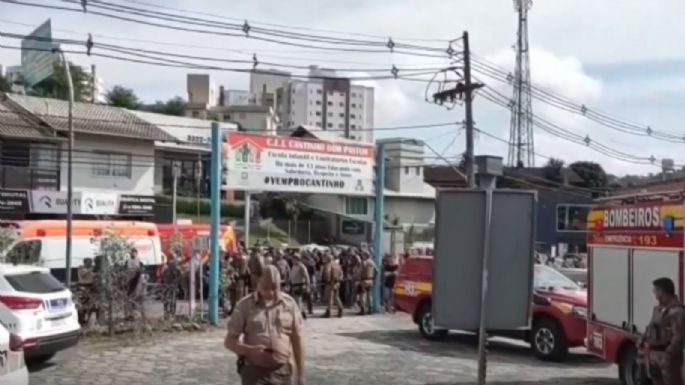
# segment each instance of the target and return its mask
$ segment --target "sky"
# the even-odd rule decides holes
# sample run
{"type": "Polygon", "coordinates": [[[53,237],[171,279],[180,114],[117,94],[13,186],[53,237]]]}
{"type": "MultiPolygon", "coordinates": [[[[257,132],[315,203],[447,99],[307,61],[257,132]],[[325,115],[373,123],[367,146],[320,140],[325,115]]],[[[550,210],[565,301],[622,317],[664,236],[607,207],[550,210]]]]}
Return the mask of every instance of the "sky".
{"type": "MultiPolygon", "coordinates": [[[[529,36],[531,55],[531,75],[533,84],[597,111],[656,130],[685,135],[683,103],[685,99],[685,52],[680,37],[685,36],[685,24],[680,21],[685,12],[685,2],[678,0],[660,0],[657,4],[640,0],[556,0],[534,2],[529,13],[529,36]]],[[[513,68],[516,36],[516,17],[512,2],[507,0],[346,0],[292,1],[140,0],[234,19],[222,19],[229,22],[267,23],[375,35],[380,38],[352,37],[380,41],[381,37],[392,37],[393,41],[447,48],[448,42],[468,30],[473,54],[509,71],[513,68]]],[[[369,54],[302,49],[255,41],[243,37],[217,36],[170,30],[109,19],[86,13],[63,12],[0,2],[0,31],[25,34],[51,17],[54,37],[83,40],[92,32],[95,41],[197,56],[250,60],[254,52],[262,62],[355,69],[350,75],[369,75],[363,69],[397,66],[400,70],[412,68],[444,68],[450,60],[387,53],[369,54]],[[146,42],[150,40],[174,44],[165,46],[146,42]]],[[[376,88],[375,127],[390,127],[455,121],[454,126],[376,132],[376,138],[407,137],[422,139],[442,156],[453,159],[465,150],[465,136],[456,123],[463,120],[463,106],[450,110],[425,102],[426,84],[397,80],[367,80],[362,83],[376,88]]],[[[218,71],[190,70],[120,62],[104,58],[78,56],[71,59],[82,65],[95,65],[106,86],[122,85],[134,89],[143,100],[150,101],[186,95],[185,82],[187,73],[209,72],[214,82],[230,89],[248,89],[249,74],[218,71]]],[[[573,114],[534,100],[533,110],[535,114],[577,134],[620,151],[642,157],[673,158],[678,165],[685,165],[683,145],[620,132],[596,123],[578,114],[573,114]]],[[[536,165],[542,166],[550,155],[570,163],[581,159],[601,163],[606,170],[617,175],[659,172],[659,160],[653,165],[638,165],[607,157],[586,146],[576,144],[535,129],[536,165]]],[[[477,94],[474,100],[474,119],[478,128],[499,138],[508,139],[510,112],[477,94]]],[[[479,133],[475,143],[476,154],[507,156],[507,144],[479,133]]],[[[512,93],[511,86],[489,78],[475,70],[474,76],[509,98],[512,93]]],[[[14,65],[20,62],[19,51],[0,48],[0,65],[14,65]]],[[[51,4],[79,8],[78,4],[45,0],[31,0],[38,4],[51,4]]],[[[134,6],[135,0],[109,0],[113,3],[134,6]]],[[[3,44],[18,46],[18,41],[0,38],[3,44]]],[[[435,83],[427,90],[434,93],[435,83]]]]}

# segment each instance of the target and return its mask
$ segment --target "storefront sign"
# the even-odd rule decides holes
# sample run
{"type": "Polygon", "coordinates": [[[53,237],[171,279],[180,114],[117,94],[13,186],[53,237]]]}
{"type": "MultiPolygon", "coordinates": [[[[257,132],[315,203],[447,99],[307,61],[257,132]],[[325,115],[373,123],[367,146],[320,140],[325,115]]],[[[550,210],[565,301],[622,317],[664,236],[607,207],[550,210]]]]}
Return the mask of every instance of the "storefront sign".
{"type": "Polygon", "coordinates": [[[242,133],[230,133],[223,154],[227,188],[238,190],[341,194],[348,195],[371,195],[373,186],[374,147],[367,145],[330,142],[295,138],[246,134],[242,133]]]}
{"type": "MultiPolygon", "coordinates": [[[[133,195],[101,192],[75,191],[72,198],[72,210],[74,214],[97,215],[105,215],[109,216],[124,215],[149,216],[154,215],[155,200],[153,196],[133,195]]],[[[13,213],[54,214],[66,214],[67,208],[67,193],[63,191],[35,190],[0,190],[0,212],[13,213]]]]}
{"type": "Polygon", "coordinates": [[[29,208],[29,201],[28,192],[25,190],[0,190],[0,213],[28,212],[29,208]]]}
{"type": "Polygon", "coordinates": [[[155,200],[154,196],[130,195],[122,195],[119,198],[119,204],[118,211],[120,215],[135,215],[146,216],[154,214],[155,200]]]}
{"type": "Polygon", "coordinates": [[[352,220],[348,219],[343,219],[341,222],[342,232],[343,234],[352,235],[361,235],[365,234],[366,229],[365,227],[365,223],[361,221],[352,220]]]}

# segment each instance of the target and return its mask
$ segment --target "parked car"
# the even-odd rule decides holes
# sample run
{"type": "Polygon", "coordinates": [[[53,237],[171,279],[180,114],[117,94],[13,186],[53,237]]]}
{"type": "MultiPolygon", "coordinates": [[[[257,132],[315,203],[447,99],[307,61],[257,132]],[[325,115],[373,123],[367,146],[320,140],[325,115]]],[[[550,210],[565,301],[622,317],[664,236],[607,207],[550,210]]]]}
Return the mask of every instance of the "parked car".
{"type": "Polygon", "coordinates": [[[80,337],[80,327],[76,310],[71,291],[65,288],[50,272],[48,268],[28,265],[22,265],[0,264],[0,323],[6,326],[10,333],[17,335],[23,342],[23,347],[27,360],[35,362],[44,362],[49,360],[58,352],[77,344],[80,337]]]}
{"type": "Polygon", "coordinates": [[[24,359],[23,348],[23,341],[15,334],[11,334],[0,322],[0,384],[7,385],[28,385],[29,383],[27,370],[24,359]]]}
{"type": "MultiPolygon", "coordinates": [[[[533,314],[531,328],[527,330],[503,331],[493,331],[491,334],[520,339],[530,343],[534,354],[540,359],[552,361],[564,360],[569,348],[583,346],[586,333],[587,294],[585,290],[552,267],[536,264],[534,268],[534,289],[533,314]]],[[[433,321],[431,296],[432,292],[432,257],[423,256],[408,258],[400,268],[393,292],[394,299],[397,309],[411,314],[421,333],[425,338],[433,340],[442,339],[448,334],[448,330],[441,329],[435,326],[433,321]]]]}
{"type": "Polygon", "coordinates": [[[578,284],[581,288],[587,288],[587,269],[579,268],[560,268],[557,270],[570,279],[578,284]]]}

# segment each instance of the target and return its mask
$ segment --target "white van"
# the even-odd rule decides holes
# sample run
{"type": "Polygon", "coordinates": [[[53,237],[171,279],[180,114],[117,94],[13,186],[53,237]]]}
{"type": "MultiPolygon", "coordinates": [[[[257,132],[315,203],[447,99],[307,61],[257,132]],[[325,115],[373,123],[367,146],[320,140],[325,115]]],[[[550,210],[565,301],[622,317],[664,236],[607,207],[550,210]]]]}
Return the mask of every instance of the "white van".
{"type": "MultiPolygon", "coordinates": [[[[85,258],[94,258],[99,254],[100,248],[99,240],[110,231],[127,239],[138,252],[138,257],[145,266],[152,271],[163,263],[161,245],[157,226],[153,223],[125,221],[105,221],[77,220],[73,222],[72,253],[72,277],[76,276],[76,269],[82,264],[85,258]]],[[[66,261],[66,220],[30,220],[18,222],[18,239],[0,253],[0,259],[5,262],[36,265],[48,268],[55,277],[64,281],[66,261]]]]}

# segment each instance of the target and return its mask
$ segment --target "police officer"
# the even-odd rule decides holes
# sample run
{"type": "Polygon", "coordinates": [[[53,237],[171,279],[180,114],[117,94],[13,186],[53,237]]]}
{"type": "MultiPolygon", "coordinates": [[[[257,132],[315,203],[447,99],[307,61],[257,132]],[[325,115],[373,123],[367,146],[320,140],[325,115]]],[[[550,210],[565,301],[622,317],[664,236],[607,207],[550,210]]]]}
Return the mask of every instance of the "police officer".
{"type": "Polygon", "coordinates": [[[339,264],[333,260],[329,251],[325,251],[323,257],[324,266],[322,268],[321,278],[324,291],[324,300],[327,307],[323,318],[330,318],[334,302],[338,310],[338,317],[342,317],[343,313],[343,308],[339,293],[339,286],[343,276],[342,270],[339,264]]]}
{"type": "Polygon", "coordinates": [[[228,323],[228,330],[224,347],[238,355],[238,370],[242,385],[291,385],[294,373],[296,380],[295,385],[304,385],[304,356],[300,312],[294,300],[280,290],[280,275],[275,266],[265,266],[257,286],[256,292],[241,299],[228,323]]]}
{"type": "Polygon", "coordinates": [[[685,337],[685,308],[679,302],[675,293],[675,286],[671,278],[660,278],[653,281],[653,292],[658,302],[653,311],[652,318],[644,334],[638,342],[643,357],[648,370],[647,377],[650,377],[654,385],[683,385],[682,367],[683,363],[683,352],[685,337]]]}
{"type": "Polygon", "coordinates": [[[371,296],[374,279],[375,279],[378,272],[375,263],[371,260],[370,255],[367,251],[362,251],[362,262],[360,271],[361,273],[359,285],[358,301],[358,305],[360,309],[358,315],[364,315],[366,312],[371,313],[370,305],[371,303],[371,296]]]}
{"type": "Polygon", "coordinates": [[[291,269],[289,264],[281,250],[277,250],[274,255],[274,264],[277,268],[279,272],[281,280],[281,284],[282,286],[280,290],[287,291],[287,286],[290,282],[290,277],[291,269]]]}
{"type": "Polygon", "coordinates": [[[297,253],[292,255],[293,265],[290,271],[290,280],[291,294],[296,302],[301,311],[302,317],[306,319],[306,313],[303,307],[302,301],[308,294],[310,290],[310,277],[307,268],[301,260],[301,256],[297,253]]]}
{"type": "Polygon", "coordinates": [[[176,305],[179,287],[181,280],[182,273],[176,263],[176,259],[173,257],[168,259],[168,261],[162,273],[162,284],[163,294],[164,316],[166,318],[173,318],[176,314],[176,305]]]}
{"type": "Polygon", "coordinates": [[[264,259],[259,250],[255,248],[252,252],[248,261],[248,267],[250,274],[250,291],[252,292],[256,291],[257,285],[263,269],[264,269],[265,263],[264,259]]]}
{"type": "Polygon", "coordinates": [[[230,263],[230,273],[231,277],[228,290],[229,292],[230,309],[229,314],[233,313],[239,300],[243,298],[247,294],[248,284],[250,278],[250,274],[244,257],[240,254],[236,254],[232,259],[230,263]]]}

